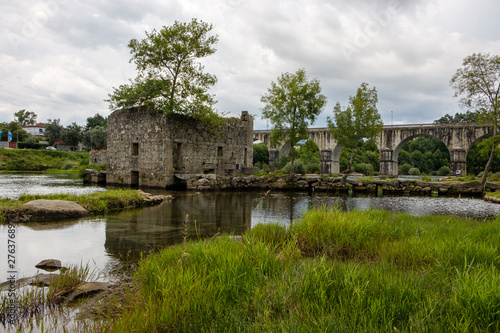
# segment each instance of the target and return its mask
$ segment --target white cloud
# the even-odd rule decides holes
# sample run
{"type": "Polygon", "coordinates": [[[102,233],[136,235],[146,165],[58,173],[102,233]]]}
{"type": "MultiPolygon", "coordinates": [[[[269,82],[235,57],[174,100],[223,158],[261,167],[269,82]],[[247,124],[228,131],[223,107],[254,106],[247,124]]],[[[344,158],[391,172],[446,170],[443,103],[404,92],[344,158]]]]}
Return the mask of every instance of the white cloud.
{"type": "MultiPolygon", "coordinates": [[[[216,96],[218,109],[237,114],[243,109],[259,116],[261,106],[260,97],[280,74],[305,68],[310,78],[318,78],[328,99],[328,104],[315,126],[326,126],[326,119],[337,101],[344,105],[363,81],[376,86],[379,93],[379,109],[386,124],[391,121],[391,110],[397,123],[414,123],[431,122],[445,114],[459,112],[458,103],[447,83],[466,55],[476,52],[500,53],[500,26],[496,23],[500,5],[496,0],[464,1],[375,1],[359,0],[354,2],[318,0],[278,1],[218,0],[211,2],[192,0],[165,3],[157,0],[145,3],[122,1],[29,0],[21,2],[3,0],[0,16],[0,121],[10,121],[17,110],[26,108],[37,113],[40,120],[59,118],[64,125],[74,122],[84,125],[87,118],[98,112],[109,114],[104,100],[113,88],[136,76],[134,66],[128,62],[130,55],[126,45],[131,38],[144,38],[144,32],[170,25],[175,21],[188,21],[194,17],[215,24],[214,33],[220,35],[216,53],[203,61],[206,71],[218,76],[219,81],[212,91],[216,96]]],[[[266,128],[266,120],[256,119],[255,128],[266,128]]]]}

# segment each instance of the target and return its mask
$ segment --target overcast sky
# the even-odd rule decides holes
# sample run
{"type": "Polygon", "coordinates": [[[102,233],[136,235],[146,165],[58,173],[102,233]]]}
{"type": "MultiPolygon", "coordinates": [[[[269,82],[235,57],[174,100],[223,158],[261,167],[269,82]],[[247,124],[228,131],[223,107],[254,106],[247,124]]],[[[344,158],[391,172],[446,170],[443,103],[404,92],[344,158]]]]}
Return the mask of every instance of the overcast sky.
{"type": "Polygon", "coordinates": [[[217,0],[139,1],[73,0],[0,0],[0,122],[11,122],[14,112],[23,109],[36,112],[39,122],[59,118],[64,126],[75,122],[84,126],[87,118],[98,113],[107,116],[111,113],[105,100],[112,89],[136,76],[135,66],[129,62],[130,54],[126,45],[131,38],[144,39],[145,32],[171,25],[176,21],[189,22],[193,17],[215,25],[213,33],[219,35],[216,53],[204,59],[205,70],[217,76],[219,81],[211,90],[219,102],[215,105],[219,111],[238,114],[244,109],[256,116],[255,129],[267,129],[268,122],[260,118],[262,105],[260,98],[280,74],[304,68],[310,78],[318,78],[329,102],[313,127],[324,127],[337,101],[344,106],[363,81],[377,88],[379,100],[378,108],[385,124],[404,124],[429,123],[448,113],[465,112],[460,109],[448,82],[467,56],[477,52],[500,55],[500,0],[437,0],[393,1],[353,0],[349,1],[305,0],[217,0]]]}

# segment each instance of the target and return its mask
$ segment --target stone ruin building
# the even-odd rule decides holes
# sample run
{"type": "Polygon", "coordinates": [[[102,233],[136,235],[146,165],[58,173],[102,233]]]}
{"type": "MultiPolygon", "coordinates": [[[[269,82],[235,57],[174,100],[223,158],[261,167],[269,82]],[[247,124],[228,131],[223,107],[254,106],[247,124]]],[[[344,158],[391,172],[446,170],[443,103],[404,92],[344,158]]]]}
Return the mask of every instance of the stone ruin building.
{"type": "Polygon", "coordinates": [[[212,133],[206,130],[206,126],[200,122],[188,117],[180,115],[167,115],[157,112],[147,112],[145,106],[127,109],[116,110],[108,117],[108,135],[106,159],[107,164],[106,183],[111,184],[164,188],[183,184],[186,179],[195,174],[207,174],[224,175],[245,174],[252,171],[253,149],[253,119],[246,111],[242,111],[240,119],[232,118],[224,119],[224,123],[218,133],[212,133]]]}

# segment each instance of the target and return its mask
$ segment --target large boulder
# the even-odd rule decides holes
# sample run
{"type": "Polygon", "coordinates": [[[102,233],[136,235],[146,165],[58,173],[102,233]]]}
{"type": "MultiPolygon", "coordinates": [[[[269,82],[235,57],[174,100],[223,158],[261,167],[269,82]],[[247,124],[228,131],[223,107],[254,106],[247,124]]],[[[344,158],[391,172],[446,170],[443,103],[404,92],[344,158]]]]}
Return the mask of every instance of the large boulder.
{"type": "Polygon", "coordinates": [[[88,214],[88,211],[81,206],[75,202],[60,200],[45,200],[41,199],[39,200],[35,200],[22,205],[20,209],[27,211],[32,215],[34,219],[39,220],[51,220],[60,219],[75,218],[89,215],[88,214]]]}

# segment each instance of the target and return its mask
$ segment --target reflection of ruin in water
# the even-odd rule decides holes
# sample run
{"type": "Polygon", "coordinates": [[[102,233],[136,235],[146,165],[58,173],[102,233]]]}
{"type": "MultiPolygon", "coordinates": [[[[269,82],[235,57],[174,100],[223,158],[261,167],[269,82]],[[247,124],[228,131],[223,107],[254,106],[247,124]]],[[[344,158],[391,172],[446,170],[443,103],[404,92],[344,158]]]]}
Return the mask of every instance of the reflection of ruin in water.
{"type": "Polygon", "coordinates": [[[315,208],[338,209],[345,211],[357,210],[378,209],[407,213],[414,215],[449,214],[480,219],[493,218],[498,214],[499,206],[479,199],[461,198],[451,198],[371,196],[332,196],[324,194],[309,196],[305,193],[281,192],[272,193],[252,192],[208,192],[204,193],[176,192],[173,202],[166,202],[159,206],[140,210],[128,211],[106,217],[106,250],[114,256],[122,256],[129,253],[136,257],[141,252],[147,252],[183,242],[186,215],[190,215],[187,233],[189,240],[214,237],[218,234],[227,234],[240,235],[253,226],[259,223],[281,223],[287,225],[296,221],[307,211],[315,208]]]}
{"type": "Polygon", "coordinates": [[[115,256],[130,253],[133,257],[141,253],[165,247],[182,242],[184,237],[186,216],[188,216],[187,234],[189,240],[195,240],[199,238],[210,238],[222,233],[240,235],[251,227],[251,213],[254,194],[250,193],[236,195],[232,193],[212,193],[208,194],[192,193],[178,193],[173,201],[164,203],[158,206],[144,209],[124,212],[108,216],[106,226],[106,240],[105,247],[108,252],[115,256]]]}

